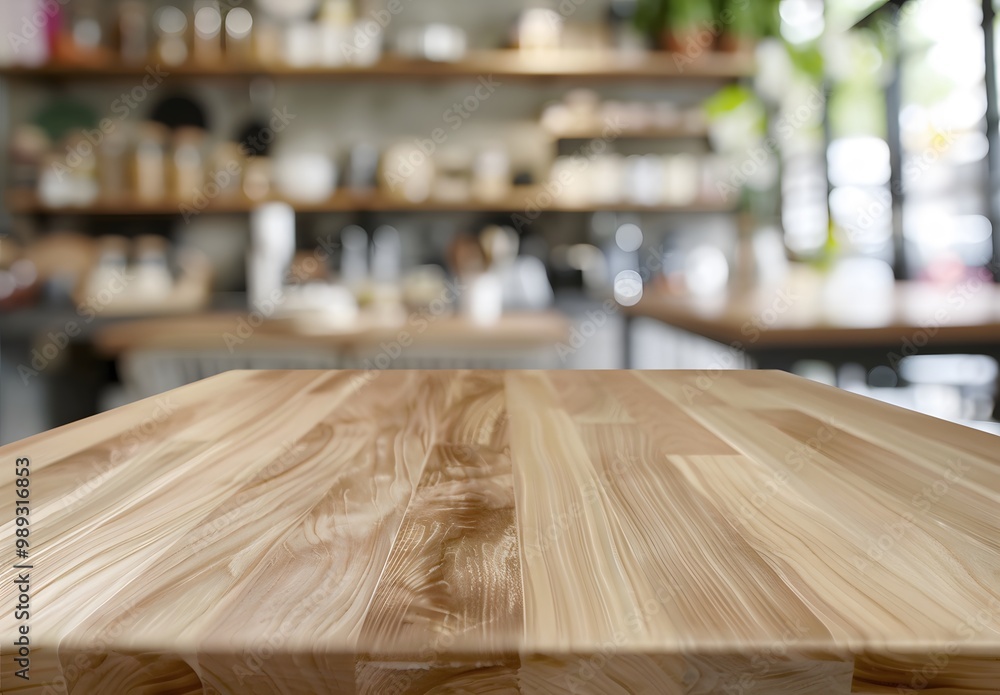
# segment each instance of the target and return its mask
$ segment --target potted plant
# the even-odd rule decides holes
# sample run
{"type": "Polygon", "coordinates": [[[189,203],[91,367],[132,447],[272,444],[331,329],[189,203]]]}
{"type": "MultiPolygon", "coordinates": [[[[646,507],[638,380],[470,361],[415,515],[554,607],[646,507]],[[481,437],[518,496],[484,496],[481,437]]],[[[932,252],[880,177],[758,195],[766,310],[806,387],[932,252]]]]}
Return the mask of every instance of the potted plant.
{"type": "Polygon", "coordinates": [[[675,52],[683,52],[693,45],[703,45],[702,34],[711,35],[716,14],[713,0],[639,0],[635,18],[638,28],[653,37],[660,47],[675,52]]]}
{"type": "Polygon", "coordinates": [[[733,53],[745,53],[752,50],[759,35],[758,14],[757,4],[750,0],[720,0],[720,6],[719,15],[722,26],[722,31],[718,43],[720,50],[733,53]]]}
{"type": "Polygon", "coordinates": [[[752,51],[760,38],[779,35],[780,20],[778,14],[778,6],[781,0],[719,0],[718,16],[723,29],[718,41],[719,49],[728,52],[747,53],[752,51]]]}
{"type": "Polygon", "coordinates": [[[717,44],[720,49],[733,52],[750,52],[760,38],[779,35],[780,25],[778,9],[781,0],[637,0],[634,22],[639,29],[651,37],[660,48],[682,53],[696,46],[703,51],[717,44]]]}

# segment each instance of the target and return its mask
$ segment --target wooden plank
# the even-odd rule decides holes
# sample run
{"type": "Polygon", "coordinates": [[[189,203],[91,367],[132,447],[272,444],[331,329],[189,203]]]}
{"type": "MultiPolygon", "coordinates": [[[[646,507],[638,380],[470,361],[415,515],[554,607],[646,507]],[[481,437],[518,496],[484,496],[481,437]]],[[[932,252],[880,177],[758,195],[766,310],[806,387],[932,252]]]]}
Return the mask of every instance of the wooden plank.
{"type": "Polygon", "coordinates": [[[919,512],[919,518],[929,520],[929,529],[947,529],[952,535],[983,544],[993,551],[1000,551],[1000,515],[996,514],[998,502],[995,497],[984,495],[977,486],[964,485],[966,466],[958,459],[942,471],[915,465],[914,459],[873,444],[847,431],[794,410],[762,411],[757,417],[796,440],[807,449],[821,452],[830,469],[864,487],[873,495],[890,502],[895,499],[900,514],[919,512]],[[825,432],[827,436],[817,437],[819,432],[825,432]]]}
{"type": "Polygon", "coordinates": [[[576,423],[635,423],[634,419],[617,399],[611,397],[602,384],[602,380],[598,374],[585,372],[550,372],[547,376],[559,403],[576,423]]]}
{"type": "Polygon", "coordinates": [[[463,687],[461,683],[487,683],[495,690],[516,686],[523,618],[519,552],[503,378],[499,373],[463,374],[451,381],[445,419],[439,429],[363,624],[359,646],[358,679],[361,693],[404,692],[463,687]]]}
{"type": "MultiPolygon", "coordinates": [[[[131,465],[128,476],[117,476],[71,504],[51,503],[55,518],[47,520],[44,506],[33,519],[31,564],[59,569],[36,574],[32,589],[35,611],[31,626],[43,656],[37,662],[36,683],[60,688],[56,648],[72,643],[76,631],[93,613],[104,619],[127,604],[121,600],[108,603],[160,559],[182,538],[221,503],[219,498],[234,492],[270,461],[258,451],[264,442],[276,447],[278,435],[294,436],[307,419],[293,409],[276,414],[266,402],[247,408],[234,407],[223,409],[228,427],[215,423],[220,441],[214,444],[202,423],[191,424],[189,437],[173,437],[163,455],[140,458],[140,465],[131,465]],[[254,435],[246,436],[247,417],[263,420],[268,410],[270,418],[254,435]]],[[[279,391],[265,394],[277,399],[293,397],[313,383],[331,378],[327,375],[299,373],[275,381],[273,374],[247,375],[243,380],[249,388],[265,381],[275,382],[279,391]]],[[[104,439],[117,428],[135,422],[127,408],[101,418],[94,424],[104,439]]],[[[0,677],[12,683],[14,664],[7,658],[0,665],[0,677]]],[[[227,384],[241,381],[239,374],[216,380],[214,386],[224,392],[227,384]]],[[[35,438],[17,453],[39,459],[32,443],[43,440],[35,438]]],[[[14,538],[13,519],[0,527],[5,538],[14,538]]],[[[10,585],[18,572],[4,568],[3,582],[10,585]]],[[[45,479],[43,466],[33,480],[45,479]]]]}
{"type": "Polygon", "coordinates": [[[625,409],[660,448],[675,454],[708,454],[731,455],[737,453],[729,444],[697,422],[680,407],[674,404],[636,375],[630,374],[624,378],[606,381],[609,393],[623,405],[625,409]]]}
{"type": "Polygon", "coordinates": [[[777,394],[784,404],[816,417],[835,421],[844,429],[856,434],[872,445],[890,448],[917,464],[930,467],[937,475],[944,476],[949,469],[959,465],[967,469],[962,479],[966,485],[975,486],[983,494],[995,497],[1000,489],[1000,467],[997,463],[996,437],[988,433],[947,423],[942,420],[885,404],[856,394],[848,393],[820,384],[814,384],[777,371],[773,379],[783,387],[777,394]]]}
{"type": "Polygon", "coordinates": [[[319,424],[337,450],[326,456],[325,482],[320,486],[322,497],[280,543],[271,547],[233,589],[231,601],[221,602],[202,622],[211,628],[199,645],[199,664],[204,679],[216,692],[228,694],[285,692],[288,687],[301,692],[355,692],[355,657],[360,631],[413,490],[429,454],[446,396],[447,374],[409,372],[370,378],[350,373],[353,392],[319,424]],[[399,404],[419,400],[423,408],[401,408],[399,404]],[[386,388],[396,397],[387,399],[386,388]]]}
{"type": "MultiPolygon", "coordinates": [[[[739,652],[739,645],[748,642],[778,643],[792,635],[797,643],[810,644],[829,638],[824,626],[792,594],[761,559],[694,490],[686,490],[683,478],[668,464],[662,451],[638,424],[573,425],[541,378],[516,376],[508,380],[512,412],[513,448],[524,556],[526,635],[522,674],[528,684],[523,692],[555,693],[650,692],[685,692],[694,685],[689,670],[697,663],[701,691],[708,692],[722,681],[736,682],[754,655],[739,652]],[[724,657],[690,661],[679,655],[695,642],[724,657]],[[530,491],[547,490],[543,507],[530,491]],[[570,583],[576,588],[571,595],[559,590],[570,583]],[[531,402],[533,413],[514,405],[531,402]],[[574,610],[582,602],[592,607],[585,612],[574,610]],[[714,621],[703,610],[711,604],[714,621]]],[[[805,683],[819,684],[830,677],[849,683],[850,666],[847,658],[801,652],[791,661],[801,668],[767,678],[766,692],[794,692],[805,683]]]]}

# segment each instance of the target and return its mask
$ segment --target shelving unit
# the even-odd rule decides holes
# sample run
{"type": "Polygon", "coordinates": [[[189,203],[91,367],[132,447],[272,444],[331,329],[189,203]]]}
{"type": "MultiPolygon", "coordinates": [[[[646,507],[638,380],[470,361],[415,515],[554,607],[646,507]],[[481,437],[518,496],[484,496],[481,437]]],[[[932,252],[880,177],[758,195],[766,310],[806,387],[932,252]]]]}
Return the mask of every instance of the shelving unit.
{"type": "MultiPolygon", "coordinates": [[[[299,213],[372,212],[477,212],[526,213],[537,209],[545,212],[578,213],[613,211],[690,214],[735,212],[735,206],[718,201],[709,201],[687,205],[644,205],[627,201],[602,204],[577,205],[556,201],[545,204],[550,199],[543,186],[530,186],[513,192],[508,198],[496,202],[476,201],[455,202],[430,200],[421,202],[411,202],[390,198],[382,194],[355,194],[341,190],[325,201],[316,203],[285,200],[299,213]]],[[[8,210],[15,214],[52,215],[120,216],[141,215],[179,215],[186,211],[203,214],[245,213],[264,202],[241,197],[219,198],[212,200],[202,208],[180,200],[165,200],[152,203],[145,203],[131,199],[116,201],[100,201],[92,205],[84,206],[50,207],[43,204],[33,192],[16,191],[8,193],[6,202],[8,210]]]]}
{"type": "MultiPolygon", "coordinates": [[[[198,63],[170,66],[152,60],[128,65],[115,57],[87,63],[51,63],[35,67],[0,67],[0,87],[8,113],[23,93],[104,92],[111,94],[140,85],[152,69],[165,72],[164,89],[171,92],[220,90],[215,108],[228,96],[243,94],[256,78],[268,78],[295,98],[304,93],[303,110],[313,104],[311,92],[351,98],[356,89],[383,109],[398,88],[410,97],[434,91],[455,91],[493,78],[506,91],[501,118],[534,119],[543,98],[556,98],[577,86],[640,93],[639,99],[670,98],[674,91],[696,95],[753,77],[756,65],[748,55],[706,52],[692,59],[666,52],[473,50],[461,62],[443,63],[416,60],[387,52],[374,66],[302,67],[268,64],[198,63]]],[[[680,223],[693,222],[689,216],[730,215],[737,206],[713,199],[682,205],[644,205],[626,200],[600,204],[578,196],[555,199],[545,187],[543,167],[539,167],[532,186],[517,186],[501,200],[432,200],[408,202],[381,191],[361,193],[342,188],[322,202],[285,201],[302,214],[358,213],[356,222],[369,229],[378,221],[373,213],[400,213],[415,217],[411,229],[430,230],[436,213],[457,215],[440,226],[447,232],[462,213],[498,213],[494,219],[545,212],[558,232],[550,241],[558,244],[565,231],[584,222],[583,214],[601,212],[673,214],[680,223]],[[581,217],[561,219],[561,214],[581,217]]],[[[52,207],[42,201],[35,190],[0,190],[0,204],[20,227],[79,227],[84,233],[105,234],[152,230],[161,235],[190,209],[198,215],[248,215],[261,203],[238,194],[183,208],[176,198],[143,203],[130,196],[119,200],[98,199],[94,204],[52,207]]],[[[540,314],[518,328],[506,320],[488,332],[466,321],[439,324],[456,329],[442,354],[457,354],[473,341],[476,354],[488,355],[527,334],[534,343],[563,339],[555,333],[566,328],[559,315],[540,314]]],[[[677,121],[676,127],[617,128],[610,139],[602,123],[560,132],[548,132],[537,122],[537,144],[570,150],[590,139],[674,141],[706,150],[708,133],[700,124],[677,121]]],[[[13,332],[8,319],[4,336],[7,358],[29,363],[36,339],[56,324],[83,323],[72,308],[53,305],[15,311],[11,317],[20,330],[13,332]]],[[[64,382],[53,378],[44,386],[53,393],[47,415],[37,419],[54,425],[92,414],[101,382],[64,382]]],[[[244,316],[250,301],[243,293],[213,295],[208,309],[177,318],[211,325],[213,347],[219,334],[219,315],[244,316]]],[[[79,359],[89,365],[79,373],[95,374],[93,349],[98,332],[117,320],[105,311],[76,338],[79,359]]],[[[403,133],[409,125],[422,133],[420,109],[385,116],[393,125],[387,133],[403,133]]],[[[555,311],[573,317],[583,304],[574,296],[563,296],[555,311]]],[[[549,219],[532,230],[534,234],[548,235],[549,219]]],[[[290,354],[298,343],[295,335],[281,348],[290,354]]],[[[317,227],[324,220],[308,219],[303,227],[317,227]]],[[[131,116],[136,121],[148,110],[144,107],[131,116]]],[[[125,321],[154,317],[148,312],[125,321]]],[[[234,132],[232,123],[224,126],[232,138],[234,132]]],[[[216,223],[205,218],[202,230],[216,223]]],[[[239,220],[219,220],[237,227],[239,220]]]]}
{"type": "MultiPolygon", "coordinates": [[[[707,53],[692,59],[665,52],[572,51],[526,52],[514,50],[471,51],[461,62],[441,63],[414,60],[389,53],[373,66],[319,67],[206,64],[189,63],[174,67],[158,65],[129,65],[111,61],[79,64],[52,63],[34,68],[12,67],[0,68],[0,78],[56,84],[65,82],[130,80],[143,77],[151,66],[166,71],[168,80],[233,80],[265,76],[277,79],[300,79],[328,81],[386,79],[412,81],[492,78],[500,80],[645,81],[716,84],[740,80],[754,74],[753,57],[734,53],[707,53]]],[[[521,187],[504,200],[487,202],[474,200],[460,202],[433,200],[409,203],[380,193],[358,194],[341,189],[326,201],[306,203],[288,200],[298,212],[525,212],[533,204],[547,212],[562,213],[610,211],[665,213],[734,213],[734,206],[717,201],[705,201],[687,205],[644,205],[627,201],[581,205],[550,199],[541,186],[521,187]]],[[[215,199],[200,208],[175,199],[146,203],[134,200],[102,201],[86,206],[49,207],[31,191],[9,191],[5,197],[8,211],[20,215],[169,216],[193,209],[198,213],[247,213],[260,203],[241,196],[215,199]]],[[[708,128],[680,126],[667,128],[653,127],[615,131],[614,139],[706,140],[708,128]]],[[[606,137],[605,128],[596,127],[548,133],[556,141],[588,140],[606,137]]]]}
{"type": "MultiPolygon", "coordinates": [[[[524,80],[621,81],[666,81],[682,83],[724,83],[744,79],[754,73],[753,57],[734,53],[706,53],[693,60],[667,52],[602,52],[565,50],[545,52],[488,50],[471,52],[459,63],[436,63],[387,54],[373,66],[307,67],[186,63],[180,66],[130,65],[110,61],[85,64],[52,63],[34,68],[12,67],[0,68],[0,79],[40,82],[114,81],[142,78],[151,66],[161,68],[170,80],[248,79],[259,76],[326,81],[384,79],[412,81],[491,78],[524,80]]],[[[287,201],[299,212],[326,213],[349,212],[484,212],[523,213],[534,205],[552,213],[581,213],[605,211],[693,214],[735,212],[735,206],[718,201],[705,201],[687,205],[644,205],[627,201],[581,205],[547,198],[542,186],[517,188],[507,199],[491,202],[472,200],[460,202],[433,200],[409,203],[380,193],[360,194],[341,189],[324,202],[287,201]]],[[[24,215],[141,216],[170,216],[192,209],[200,214],[247,213],[260,203],[241,196],[213,199],[202,207],[171,200],[143,203],[130,198],[119,201],[103,200],[87,206],[48,207],[31,191],[8,191],[4,199],[9,213],[24,215]]],[[[708,128],[680,126],[668,128],[653,127],[615,131],[615,139],[706,140],[708,128]]],[[[606,137],[605,128],[597,127],[548,133],[557,141],[587,140],[606,137]]]]}
{"type": "MultiPolygon", "coordinates": [[[[177,84],[204,82],[235,84],[258,77],[312,84],[391,81],[406,83],[494,80],[546,86],[555,92],[580,84],[635,83],[659,89],[717,87],[752,77],[755,71],[753,56],[734,53],[705,53],[693,58],[666,52],[480,50],[469,52],[462,61],[453,63],[421,61],[389,53],[372,66],[318,67],[214,63],[165,66],[152,62],[132,65],[114,61],[69,64],[56,62],[36,67],[0,67],[0,78],[13,90],[32,84],[60,90],[64,85],[133,83],[144,78],[152,68],[166,72],[166,80],[177,84]]],[[[501,200],[445,200],[405,201],[381,191],[359,192],[341,188],[324,201],[306,202],[272,197],[267,200],[287,202],[299,213],[495,213],[532,216],[541,212],[556,214],[623,212],[677,215],[722,215],[738,213],[738,204],[715,199],[683,204],[647,205],[628,200],[597,202],[555,197],[545,185],[517,186],[501,200]]],[[[119,200],[100,199],[89,205],[49,206],[32,190],[9,190],[2,197],[7,212],[16,216],[108,218],[179,218],[185,215],[248,214],[265,201],[246,198],[241,193],[220,196],[202,203],[169,198],[148,203],[130,196],[119,200]]],[[[615,140],[645,140],[708,141],[708,128],[702,124],[681,122],[671,127],[654,126],[614,129],[615,140]]],[[[607,128],[596,122],[591,126],[546,133],[556,143],[608,138],[607,128]]]]}

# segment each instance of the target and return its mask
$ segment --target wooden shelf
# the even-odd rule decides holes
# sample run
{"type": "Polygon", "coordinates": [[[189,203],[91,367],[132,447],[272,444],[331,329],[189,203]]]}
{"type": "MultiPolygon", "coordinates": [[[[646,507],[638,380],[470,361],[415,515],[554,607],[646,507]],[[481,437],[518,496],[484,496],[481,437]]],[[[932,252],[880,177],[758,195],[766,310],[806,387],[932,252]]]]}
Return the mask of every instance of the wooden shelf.
{"type": "MultiPolygon", "coordinates": [[[[207,65],[193,64],[162,68],[172,78],[234,78],[264,75],[273,77],[339,79],[391,78],[396,79],[438,79],[487,77],[517,79],[565,78],[580,79],[656,79],[729,81],[751,76],[755,70],[753,60],[742,54],[708,53],[693,59],[684,58],[668,52],[625,53],[609,51],[589,51],[523,52],[511,50],[471,52],[462,62],[440,63],[413,60],[388,54],[372,67],[304,67],[216,64],[207,65]]],[[[7,67],[0,70],[0,76],[22,79],[107,79],[140,77],[146,74],[147,65],[103,64],[51,64],[36,68],[7,67]]]]}
{"type": "Polygon", "coordinates": [[[709,137],[708,126],[700,128],[674,127],[670,128],[654,127],[635,129],[622,129],[618,131],[609,130],[609,126],[594,126],[585,128],[569,129],[558,131],[546,131],[550,136],[558,140],[586,140],[607,138],[609,133],[613,133],[614,140],[632,139],[691,140],[703,140],[709,137]]]}
{"type": "MultiPolygon", "coordinates": [[[[326,201],[318,202],[287,201],[299,212],[487,212],[525,213],[539,209],[544,212],[578,212],[623,211],[669,213],[731,213],[736,207],[717,201],[708,201],[687,205],[663,205],[649,206],[623,201],[619,203],[579,205],[556,202],[547,205],[541,204],[549,199],[543,188],[531,186],[520,190],[516,189],[508,199],[496,202],[473,201],[457,202],[431,200],[418,203],[396,200],[377,193],[364,195],[340,190],[326,201]]],[[[153,203],[146,203],[130,199],[115,201],[100,201],[92,205],[84,206],[51,207],[44,204],[31,192],[17,191],[8,193],[6,200],[8,210],[15,214],[117,216],[167,216],[193,212],[200,214],[243,213],[251,211],[262,202],[242,198],[216,198],[202,208],[189,204],[182,208],[182,202],[178,200],[165,200],[153,203]]]]}

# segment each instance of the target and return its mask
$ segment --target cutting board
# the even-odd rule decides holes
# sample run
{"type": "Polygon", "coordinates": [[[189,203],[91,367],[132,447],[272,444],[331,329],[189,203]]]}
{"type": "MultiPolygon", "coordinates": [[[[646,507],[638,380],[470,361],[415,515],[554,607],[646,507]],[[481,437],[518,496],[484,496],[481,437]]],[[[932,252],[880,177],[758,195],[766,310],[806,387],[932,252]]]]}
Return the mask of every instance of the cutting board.
{"type": "MultiPolygon", "coordinates": [[[[26,557],[5,562],[0,590],[3,693],[143,694],[453,693],[530,694],[699,694],[1000,693],[1000,439],[776,372],[232,372],[0,448],[3,474],[0,499],[9,511],[16,504],[15,461],[30,469],[30,544],[26,557]],[[13,643],[22,624],[30,624],[30,682],[18,676],[13,643]],[[19,574],[29,573],[30,620],[15,619],[19,574]]],[[[12,558],[16,524],[6,512],[1,537],[12,558]]]]}

